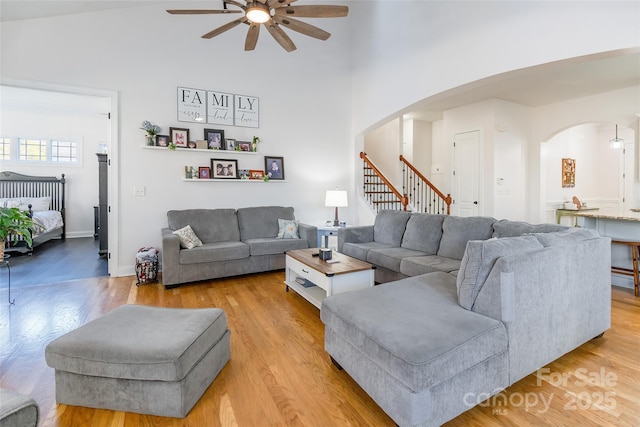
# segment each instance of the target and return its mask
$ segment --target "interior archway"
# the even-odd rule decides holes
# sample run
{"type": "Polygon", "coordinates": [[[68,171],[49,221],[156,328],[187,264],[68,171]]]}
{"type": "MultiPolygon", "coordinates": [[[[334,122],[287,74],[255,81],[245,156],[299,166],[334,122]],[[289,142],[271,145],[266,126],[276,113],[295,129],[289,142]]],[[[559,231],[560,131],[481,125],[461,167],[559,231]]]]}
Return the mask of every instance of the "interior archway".
{"type": "MultiPolygon", "coordinates": [[[[575,125],[558,132],[541,145],[540,157],[541,169],[541,199],[547,222],[555,221],[555,210],[560,209],[575,196],[589,207],[597,208],[604,213],[616,213],[627,210],[634,206],[635,168],[635,133],[633,129],[618,126],[618,137],[624,140],[624,148],[615,149],[610,147],[610,140],[616,136],[615,123],[592,122],[575,125]],[[562,158],[575,160],[575,182],[573,186],[563,186],[562,158]]],[[[563,225],[574,225],[570,218],[563,218],[563,225]]]]}

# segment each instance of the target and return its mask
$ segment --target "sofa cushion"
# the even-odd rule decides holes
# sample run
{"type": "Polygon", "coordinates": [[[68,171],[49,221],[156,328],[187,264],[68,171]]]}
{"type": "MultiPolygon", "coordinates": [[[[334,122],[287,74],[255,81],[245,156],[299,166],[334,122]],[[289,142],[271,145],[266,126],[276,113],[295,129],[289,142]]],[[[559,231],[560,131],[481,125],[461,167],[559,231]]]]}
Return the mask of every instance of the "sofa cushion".
{"type": "Polygon", "coordinates": [[[367,261],[367,254],[371,249],[388,248],[394,247],[391,245],[378,242],[367,242],[365,243],[344,243],[342,247],[341,253],[359,259],[363,261],[367,261]]]}
{"type": "Polygon", "coordinates": [[[437,254],[442,234],[442,225],[445,216],[425,213],[413,213],[407,223],[401,246],[404,248],[413,249],[431,255],[437,254]]]}
{"type": "Polygon", "coordinates": [[[278,219],[295,220],[293,207],[265,206],[261,207],[255,207],[239,208],[237,211],[238,222],[240,233],[240,239],[246,241],[250,239],[263,238],[276,238],[279,230],[278,219]]]}
{"type": "Polygon", "coordinates": [[[423,252],[405,248],[385,248],[383,249],[370,249],[367,253],[366,261],[377,266],[383,267],[395,272],[400,272],[400,266],[402,258],[410,257],[427,255],[423,252]]]}
{"type": "Polygon", "coordinates": [[[382,210],[376,216],[374,223],[373,233],[374,241],[395,247],[400,247],[407,223],[411,215],[410,212],[404,211],[382,210]]]}
{"type": "Polygon", "coordinates": [[[229,241],[240,241],[240,235],[236,213],[234,209],[189,209],[185,210],[171,210],[167,212],[168,225],[173,231],[189,225],[203,243],[209,243],[229,241]]]}
{"type": "Polygon", "coordinates": [[[443,223],[443,232],[437,255],[461,260],[464,254],[467,242],[471,240],[486,240],[490,238],[493,232],[492,226],[496,219],[489,217],[467,217],[445,216],[443,223]]]}
{"type": "MultiPolygon", "coordinates": [[[[497,355],[507,352],[507,339],[504,325],[499,321],[462,308],[458,303],[455,286],[455,278],[449,274],[438,272],[379,285],[365,290],[349,292],[327,297],[321,307],[321,320],[332,330],[412,391],[417,392],[438,384],[497,355]]],[[[508,365],[503,369],[508,372],[508,365]]]]}
{"type": "Polygon", "coordinates": [[[562,231],[546,233],[535,233],[533,234],[544,247],[571,244],[584,240],[599,237],[599,234],[594,230],[582,228],[571,227],[562,231]]]}
{"type": "Polygon", "coordinates": [[[400,273],[401,273],[407,276],[415,276],[438,271],[450,273],[459,269],[462,261],[451,258],[443,257],[436,255],[429,255],[427,256],[409,257],[403,258],[400,264],[400,273]]]}
{"type": "Polygon", "coordinates": [[[284,254],[287,251],[291,250],[308,248],[308,243],[306,240],[296,239],[263,238],[262,238],[255,239],[250,239],[245,241],[249,248],[251,256],[262,255],[284,254]]]}
{"type": "Polygon", "coordinates": [[[250,250],[248,245],[242,242],[217,242],[215,243],[208,243],[190,250],[181,250],[179,256],[179,263],[183,265],[190,264],[194,264],[241,259],[246,258],[250,256],[250,250]]]}
{"type": "Polygon", "coordinates": [[[300,238],[298,230],[299,220],[292,220],[278,219],[278,224],[279,228],[277,238],[286,239],[298,239],[300,238]]]}
{"type": "Polygon", "coordinates": [[[188,225],[184,227],[177,230],[173,231],[173,234],[177,235],[180,241],[181,247],[187,249],[191,249],[202,245],[202,242],[197,236],[191,227],[188,225]]]}
{"type": "Polygon", "coordinates": [[[503,220],[505,219],[494,222],[493,227],[493,232],[492,237],[500,238],[507,237],[515,237],[530,233],[545,233],[559,231],[567,229],[567,227],[565,226],[554,224],[537,224],[535,225],[520,221],[503,220]]]}
{"type": "Polygon", "coordinates": [[[522,252],[530,250],[543,248],[542,244],[533,236],[521,236],[501,239],[492,239],[484,241],[473,240],[468,242],[466,250],[460,266],[460,270],[456,282],[459,302],[462,307],[471,310],[479,291],[486,280],[497,259],[503,256],[517,252],[522,252]]]}

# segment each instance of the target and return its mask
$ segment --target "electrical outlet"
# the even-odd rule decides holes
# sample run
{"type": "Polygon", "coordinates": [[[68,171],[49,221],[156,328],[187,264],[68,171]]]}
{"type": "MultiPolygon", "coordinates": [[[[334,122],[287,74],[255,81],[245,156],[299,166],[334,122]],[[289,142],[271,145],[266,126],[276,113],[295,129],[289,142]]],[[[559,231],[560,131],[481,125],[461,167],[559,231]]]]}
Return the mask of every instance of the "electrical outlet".
{"type": "Polygon", "coordinates": [[[134,196],[145,196],[146,194],[146,188],[144,187],[134,187],[134,196]]]}

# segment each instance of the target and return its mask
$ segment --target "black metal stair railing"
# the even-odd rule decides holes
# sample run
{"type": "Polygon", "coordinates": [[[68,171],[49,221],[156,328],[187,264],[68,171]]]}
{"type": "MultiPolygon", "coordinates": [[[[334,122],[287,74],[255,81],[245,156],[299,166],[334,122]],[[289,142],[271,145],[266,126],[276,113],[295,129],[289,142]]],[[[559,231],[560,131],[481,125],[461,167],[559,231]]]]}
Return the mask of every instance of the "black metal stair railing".
{"type": "Polygon", "coordinates": [[[408,203],[412,211],[424,213],[439,214],[450,214],[450,207],[452,200],[450,194],[445,195],[440,191],[410,163],[400,154],[400,160],[403,166],[403,192],[408,199],[408,203]]]}
{"type": "Polygon", "coordinates": [[[360,155],[364,162],[363,171],[363,191],[364,197],[368,200],[375,212],[382,210],[407,210],[408,201],[406,196],[397,191],[394,187],[371,161],[363,151],[360,155]]]}

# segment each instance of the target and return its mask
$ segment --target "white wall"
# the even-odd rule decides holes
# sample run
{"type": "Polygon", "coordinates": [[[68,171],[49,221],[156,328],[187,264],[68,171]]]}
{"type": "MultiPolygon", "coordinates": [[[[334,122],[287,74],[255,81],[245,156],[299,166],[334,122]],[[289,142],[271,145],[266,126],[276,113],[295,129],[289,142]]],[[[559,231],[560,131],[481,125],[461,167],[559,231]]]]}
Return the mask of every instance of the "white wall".
{"type": "MultiPolygon", "coordinates": [[[[200,39],[201,35],[231,19],[224,16],[171,16],[162,7],[150,6],[25,21],[3,22],[1,30],[1,77],[117,91],[120,101],[119,156],[110,160],[119,164],[120,181],[117,216],[120,222],[118,255],[112,275],[132,274],[137,248],[149,245],[161,247],[160,229],[166,225],[166,212],[171,209],[256,206],[277,204],[295,206],[297,218],[304,222],[321,223],[333,216],[332,209],[324,207],[325,190],[337,187],[351,189],[353,175],[349,131],[349,113],[348,18],[325,20],[317,24],[333,34],[325,43],[299,34],[290,34],[299,50],[288,54],[263,30],[255,52],[243,52],[245,29],[238,27],[212,40],[200,39]],[[199,152],[146,150],[142,148],[144,132],[138,128],[143,120],[150,120],[167,132],[170,126],[189,128],[193,135],[202,134],[206,126],[176,121],[176,90],[178,86],[215,90],[260,97],[260,129],[224,127],[227,136],[246,141],[256,134],[262,138],[260,153],[285,157],[286,183],[186,182],[181,181],[184,165],[208,165],[212,154],[199,152]],[[137,198],[133,193],[135,187],[145,187],[147,196],[137,198]]],[[[238,156],[240,168],[263,168],[262,156],[238,156]]],[[[341,210],[341,218],[353,223],[349,207],[341,210]]]]}
{"type": "Polygon", "coordinates": [[[638,18],[640,12],[640,3],[619,1],[555,2],[522,1],[514,2],[466,1],[404,1],[400,3],[388,1],[368,2],[351,2],[354,29],[371,29],[353,32],[354,93],[352,115],[354,132],[359,133],[412,104],[443,91],[496,74],[562,59],[640,45],[638,18]],[[615,31],[611,31],[611,23],[615,22],[615,31]]]}
{"type": "MultiPolygon", "coordinates": [[[[637,19],[640,13],[640,3],[603,1],[587,2],[438,2],[404,1],[399,8],[397,2],[356,2],[351,5],[356,28],[369,28],[373,30],[353,33],[353,88],[352,127],[355,138],[394,118],[410,105],[449,89],[494,75],[544,63],[596,53],[639,46],[640,42],[637,19]],[[616,22],[616,32],[610,31],[609,22],[616,22]]],[[[497,192],[490,183],[494,183],[494,153],[497,147],[483,146],[482,161],[485,172],[482,178],[483,198],[487,214],[493,214],[494,207],[506,215],[515,215],[534,222],[542,218],[539,183],[540,177],[540,131],[544,129],[551,131],[546,138],[561,129],[558,122],[568,122],[567,126],[591,120],[586,117],[577,122],[571,119],[585,114],[585,108],[604,116],[619,115],[625,107],[625,118],[638,112],[638,92],[636,88],[634,100],[625,99],[623,108],[619,99],[601,99],[602,103],[585,105],[573,110],[567,109],[551,112],[554,107],[540,107],[529,120],[531,131],[524,146],[508,155],[508,159],[522,158],[523,177],[514,177],[517,184],[521,179],[525,187],[517,196],[524,195],[525,202],[521,204],[511,199],[494,200],[497,192]],[[540,119],[549,116],[548,124],[540,119]]],[[[452,162],[450,146],[455,129],[448,125],[445,114],[441,129],[438,122],[434,123],[433,163],[443,170],[433,178],[434,182],[445,194],[451,192],[451,168],[452,162]]],[[[475,125],[493,134],[495,117],[483,117],[483,111],[477,111],[457,115],[466,125],[462,131],[471,130],[475,125]]],[[[522,129],[511,139],[518,144],[524,144],[522,129]]]]}
{"type": "Polygon", "coordinates": [[[402,174],[398,167],[399,163],[399,157],[402,153],[401,128],[401,120],[395,119],[364,136],[364,150],[368,157],[374,160],[375,165],[381,172],[397,189],[401,190],[402,186],[402,174]]]}

